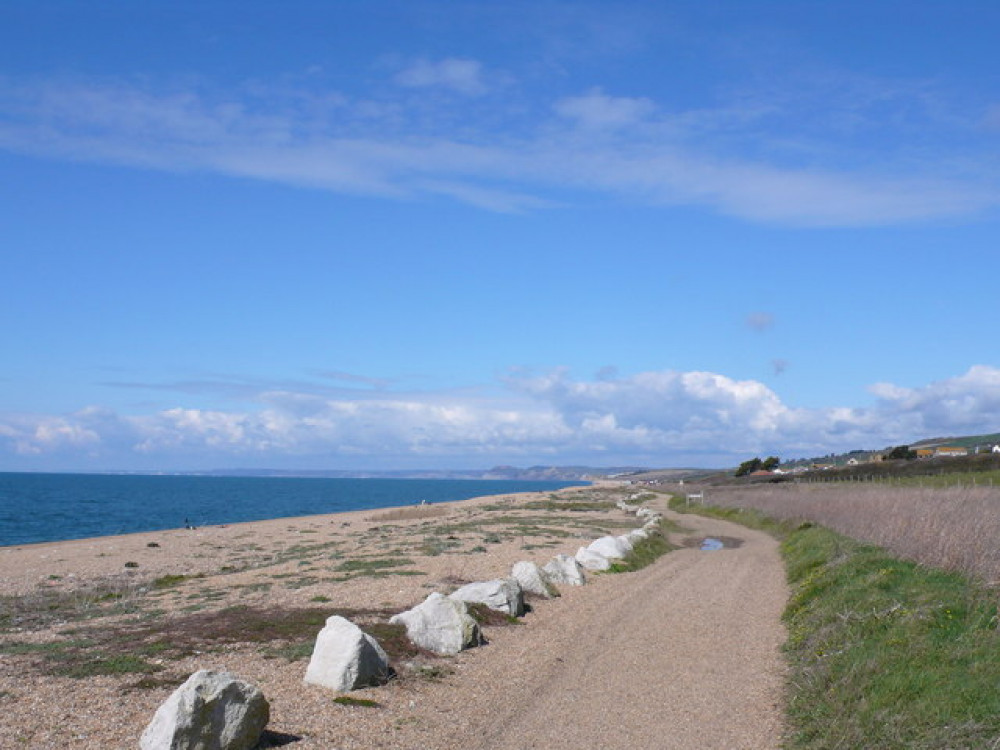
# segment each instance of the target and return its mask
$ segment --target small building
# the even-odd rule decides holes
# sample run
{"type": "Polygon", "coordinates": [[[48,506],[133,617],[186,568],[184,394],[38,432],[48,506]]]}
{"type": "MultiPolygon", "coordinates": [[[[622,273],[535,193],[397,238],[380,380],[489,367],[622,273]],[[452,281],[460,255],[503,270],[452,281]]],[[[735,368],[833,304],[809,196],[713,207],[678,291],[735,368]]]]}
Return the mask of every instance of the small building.
{"type": "Polygon", "coordinates": [[[951,457],[968,456],[968,449],[963,447],[955,446],[940,446],[935,450],[934,455],[937,457],[951,457]]]}

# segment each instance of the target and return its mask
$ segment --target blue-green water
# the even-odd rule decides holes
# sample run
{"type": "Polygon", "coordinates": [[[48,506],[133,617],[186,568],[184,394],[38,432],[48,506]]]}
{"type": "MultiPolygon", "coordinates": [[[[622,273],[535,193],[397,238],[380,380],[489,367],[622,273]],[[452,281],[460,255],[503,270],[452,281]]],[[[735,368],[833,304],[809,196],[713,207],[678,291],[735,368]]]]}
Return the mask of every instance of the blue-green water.
{"type": "Polygon", "coordinates": [[[582,483],[541,481],[306,478],[0,473],[0,546],[91,537],[183,527],[187,523],[200,526],[427,503],[449,502],[480,496],[518,492],[547,491],[582,483]]]}

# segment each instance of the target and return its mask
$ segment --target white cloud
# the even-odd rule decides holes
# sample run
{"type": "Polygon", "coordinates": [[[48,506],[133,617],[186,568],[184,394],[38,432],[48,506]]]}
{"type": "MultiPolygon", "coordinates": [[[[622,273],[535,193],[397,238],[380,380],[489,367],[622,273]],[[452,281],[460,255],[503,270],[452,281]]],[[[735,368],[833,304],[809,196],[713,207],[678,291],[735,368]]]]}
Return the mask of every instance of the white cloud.
{"type": "MultiPolygon", "coordinates": [[[[444,195],[491,211],[533,210],[570,201],[573,191],[597,192],[660,205],[695,204],[753,221],[798,225],[847,226],[917,221],[968,214],[998,205],[998,192],[989,176],[935,174],[951,159],[906,159],[873,167],[876,154],[847,169],[828,154],[778,158],[762,145],[754,115],[743,122],[731,109],[662,115],[650,99],[613,96],[597,89],[581,96],[557,99],[541,111],[513,114],[496,102],[460,112],[428,101],[353,99],[337,92],[272,90],[257,86],[221,94],[203,89],[156,90],[115,81],[43,80],[21,82],[0,78],[0,148],[41,156],[174,171],[199,170],[324,190],[405,199],[444,195]]],[[[425,61],[404,71],[411,87],[441,86],[471,94],[483,89],[482,68],[475,61],[451,59],[434,63],[425,61]]]]}
{"type": "Polygon", "coordinates": [[[436,62],[425,60],[418,60],[396,74],[395,81],[400,85],[413,88],[445,88],[467,95],[477,95],[487,92],[487,87],[483,77],[483,71],[481,63],[475,60],[456,58],[447,58],[436,62]]]}
{"type": "Polygon", "coordinates": [[[904,388],[883,383],[872,386],[871,391],[879,398],[878,411],[893,419],[904,420],[920,435],[933,436],[952,431],[979,431],[996,432],[1000,427],[1000,369],[977,364],[960,376],[934,382],[921,388],[904,388]]]}
{"type": "Polygon", "coordinates": [[[277,390],[258,393],[259,411],[232,411],[174,408],[148,414],[127,416],[94,406],[69,415],[0,415],[0,457],[9,465],[16,456],[67,461],[71,456],[98,457],[106,468],[128,468],[138,456],[171,468],[195,461],[219,466],[257,464],[321,456],[325,465],[340,465],[362,457],[378,462],[404,461],[438,465],[522,461],[671,464],[673,456],[696,454],[713,463],[725,464],[747,454],[812,455],[861,447],[878,448],[933,435],[995,432],[1000,424],[1000,369],[978,364],[962,375],[913,389],[884,384],[871,386],[879,401],[871,408],[836,407],[805,410],[788,406],[766,385],[753,380],[736,380],[717,373],[660,371],[621,377],[608,370],[595,380],[575,380],[564,370],[535,376],[513,375],[507,379],[508,395],[489,397],[447,393],[408,394],[366,390],[355,397],[277,390]]]}
{"type": "Polygon", "coordinates": [[[655,106],[651,100],[644,98],[616,97],[605,95],[601,89],[596,88],[581,96],[564,98],[554,103],[554,111],[561,116],[571,119],[584,128],[593,129],[615,128],[635,124],[643,120],[655,111],[655,106]]]}

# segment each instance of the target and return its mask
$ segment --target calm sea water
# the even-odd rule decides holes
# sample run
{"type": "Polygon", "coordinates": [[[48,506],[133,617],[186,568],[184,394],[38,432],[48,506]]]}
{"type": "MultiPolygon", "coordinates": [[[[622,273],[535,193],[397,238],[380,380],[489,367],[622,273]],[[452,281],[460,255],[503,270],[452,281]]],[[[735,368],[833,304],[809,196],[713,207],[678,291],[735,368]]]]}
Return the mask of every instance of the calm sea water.
{"type": "Polygon", "coordinates": [[[72,539],[183,527],[186,521],[198,526],[369,509],[426,502],[437,503],[503,493],[552,490],[581,483],[567,482],[460,480],[290,478],[0,473],[0,546],[72,539]]]}

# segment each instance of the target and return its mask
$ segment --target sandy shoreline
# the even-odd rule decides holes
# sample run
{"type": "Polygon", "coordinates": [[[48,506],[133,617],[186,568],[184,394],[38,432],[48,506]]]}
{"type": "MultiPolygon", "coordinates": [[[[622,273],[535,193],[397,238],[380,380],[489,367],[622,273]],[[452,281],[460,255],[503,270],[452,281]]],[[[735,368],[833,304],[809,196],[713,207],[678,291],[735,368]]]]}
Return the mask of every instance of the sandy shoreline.
{"type": "MultiPolygon", "coordinates": [[[[52,577],[113,575],[129,571],[157,574],[179,573],[191,575],[208,572],[217,556],[195,556],[194,550],[217,547],[231,542],[247,531],[256,536],[280,536],[297,531],[347,524],[366,528],[365,524],[385,515],[421,509],[472,508],[489,503],[514,503],[521,499],[548,495],[549,492],[526,492],[484,496],[420,506],[414,504],[313,515],[287,517],[202,526],[192,529],[179,528],[75,539],[0,546],[0,594],[23,593],[34,585],[51,583],[52,577]],[[124,563],[139,562],[139,568],[124,569],[124,563]]],[[[551,491],[552,494],[568,493],[587,488],[570,487],[551,491]]],[[[615,483],[595,482],[592,487],[613,487],[615,483]]]]}
{"type": "MultiPolygon", "coordinates": [[[[586,587],[565,589],[560,599],[539,602],[519,625],[486,627],[489,645],[413,667],[399,664],[400,678],[381,688],[358,691],[353,695],[379,702],[378,709],[333,704],[333,693],[301,682],[319,623],[328,615],[349,610],[362,627],[420,602],[432,591],[447,592],[467,581],[501,578],[521,559],[543,564],[557,553],[573,554],[578,546],[601,535],[637,527],[641,522],[613,505],[634,495],[632,488],[604,485],[540,493],[496,496],[438,504],[362,511],[0,548],[0,745],[21,748],[132,748],[158,705],[190,674],[200,668],[227,669],[259,685],[271,703],[271,738],[296,750],[340,748],[483,748],[499,704],[521,704],[564,671],[563,661],[588,635],[588,621],[619,629],[598,615],[645,581],[647,589],[633,595],[636,602],[652,601],[646,570],[624,576],[592,576],[586,587]]],[[[664,509],[667,495],[646,495],[648,506],[664,509]]],[[[757,740],[741,747],[776,747],[770,740],[757,740]]],[[[682,560],[689,549],[667,555],[682,560]]],[[[738,606],[759,606],[756,591],[752,601],[738,606]]],[[[768,624],[780,631],[776,613],[768,624]]],[[[633,655],[649,664],[645,651],[633,655]]]]}

